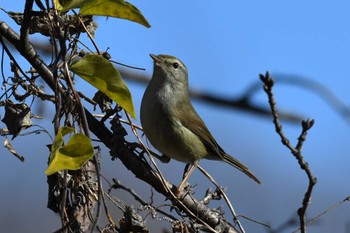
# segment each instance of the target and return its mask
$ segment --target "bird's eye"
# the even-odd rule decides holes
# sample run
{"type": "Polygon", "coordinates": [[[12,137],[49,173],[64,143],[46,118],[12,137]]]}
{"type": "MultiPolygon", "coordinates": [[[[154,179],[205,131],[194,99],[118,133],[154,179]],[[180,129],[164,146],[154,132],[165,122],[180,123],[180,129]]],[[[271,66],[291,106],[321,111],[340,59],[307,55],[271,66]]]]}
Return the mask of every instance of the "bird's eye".
{"type": "Polygon", "coordinates": [[[176,61],[174,64],[173,62],[173,68],[176,69],[180,66],[179,65],[176,61]]]}

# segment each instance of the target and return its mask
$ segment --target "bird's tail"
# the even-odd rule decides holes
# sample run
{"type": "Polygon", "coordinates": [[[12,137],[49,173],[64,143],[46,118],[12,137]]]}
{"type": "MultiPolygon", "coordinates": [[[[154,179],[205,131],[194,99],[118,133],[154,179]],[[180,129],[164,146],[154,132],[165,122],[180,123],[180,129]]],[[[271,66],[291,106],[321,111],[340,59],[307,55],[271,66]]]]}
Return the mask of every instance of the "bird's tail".
{"type": "Polygon", "coordinates": [[[223,161],[224,161],[234,167],[238,169],[244,173],[249,177],[255,181],[259,184],[263,184],[262,183],[255,175],[251,173],[249,169],[238,160],[229,155],[225,153],[223,153],[222,156],[223,161]]]}

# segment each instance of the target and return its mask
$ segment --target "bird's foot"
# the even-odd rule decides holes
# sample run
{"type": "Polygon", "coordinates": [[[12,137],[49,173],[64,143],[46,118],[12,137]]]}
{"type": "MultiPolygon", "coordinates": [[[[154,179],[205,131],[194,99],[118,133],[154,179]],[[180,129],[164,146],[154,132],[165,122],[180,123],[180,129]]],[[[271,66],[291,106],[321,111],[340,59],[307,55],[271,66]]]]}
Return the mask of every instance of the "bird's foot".
{"type": "Polygon", "coordinates": [[[163,163],[169,163],[171,159],[171,158],[164,154],[161,155],[163,156],[158,156],[158,159],[163,163]]]}
{"type": "Polygon", "coordinates": [[[185,184],[180,184],[182,185],[178,186],[174,193],[177,198],[183,197],[187,195],[191,188],[190,184],[188,183],[183,183],[185,184]]]}

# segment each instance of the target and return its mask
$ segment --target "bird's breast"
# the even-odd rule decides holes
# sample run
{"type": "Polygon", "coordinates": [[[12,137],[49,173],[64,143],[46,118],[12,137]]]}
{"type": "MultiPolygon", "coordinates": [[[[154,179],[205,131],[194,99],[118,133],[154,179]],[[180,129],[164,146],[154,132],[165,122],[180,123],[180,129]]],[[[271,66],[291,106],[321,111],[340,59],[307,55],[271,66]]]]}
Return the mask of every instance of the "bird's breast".
{"type": "Polygon", "coordinates": [[[181,121],[176,117],[178,113],[176,108],[179,106],[176,99],[171,96],[171,90],[163,90],[148,93],[146,91],[142,101],[141,110],[141,121],[144,132],[150,142],[155,148],[169,157],[182,162],[194,162],[207,155],[207,150],[200,138],[181,124],[181,121]]]}

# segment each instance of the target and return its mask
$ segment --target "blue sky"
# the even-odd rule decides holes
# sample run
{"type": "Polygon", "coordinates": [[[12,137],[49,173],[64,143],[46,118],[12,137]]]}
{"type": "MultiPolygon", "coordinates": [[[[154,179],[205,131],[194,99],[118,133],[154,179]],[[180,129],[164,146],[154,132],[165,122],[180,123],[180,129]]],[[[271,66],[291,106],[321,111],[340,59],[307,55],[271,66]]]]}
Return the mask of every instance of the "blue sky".
{"type": "MultiPolygon", "coordinates": [[[[199,1],[130,1],[136,5],[148,20],[152,27],[148,29],[135,23],[124,20],[98,17],[99,28],[96,33],[96,41],[102,51],[108,48],[113,60],[145,68],[144,74],[152,75],[152,61],[148,54],[169,54],[179,57],[188,67],[191,88],[228,97],[239,97],[249,85],[259,80],[258,75],[268,70],[275,77],[303,77],[317,82],[325,86],[349,107],[350,70],[349,65],[350,43],[350,17],[348,11],[350,5],[349,1],[217,1],[213,2],[199,1]]],[[[269,222],[273,227],[277,227],[293,215],[300,206],[307,184],[306,176],[288,150],[281,144],[270,119],[235,110],[230,110],[194,101],[195,107],[217,140],[225,150],[245,163],[263,182],[263,186],[258,186],[226,164],[206,160],[201,163],[215,178],[221,184],[228,187],[228,195],[233,200],[237,212],[259,220],[269,222]]],[[[303,88],[277,82],[274,90],[278,109],[293,112],[316,120],[315,125],[310,131],[303,149],[304,156],[318,180],[307,217],[315,216],[325,209],[349,196],[350,186],[346,179],[350,176],[348,165],[350,161],[349,150],[350,124],[330,107],[320,96],[303,88]]],[[[59,219],[46,209],[46,185],[44,172],[47,160],[46,147],[38,143],[34,149],[30,140],[50,142],[46,136],[37,136],[31,139],[19,138],[15,146],[27,159],[23,165],[0,147],[2,173],[12,175],[0,178],[7,191],[0,192],[2,197],[10,194],[17,198],[8,214],[0,211],[0,216],[5,215],[4,221],[12,216],[22,219],[29,219],[23,205],[38,209],[38,215],[45,216],[58,227],[59,219]],[[38,194],[28,197],[32,190],[37,190],[38,194]],[[31,154],[25,153],[30,146],[31,154]]],[[[345,222],[349,223],[348,207],[342,206],[326,216],[316,225],[309,228],[309,232],[345,232],[345,222]]],[[[161,165],[167,177],[175,183],[180,182],[183,165],[176,161],[169,165],[161,165]]],[[[128,82],[137,111],[145,86],[128,82]]],[[[301,130],[298,124],[284,123],[284,131],[294,144],[301,130]]],[[[198,195],[209,185],[200,173],[196,172],[190,180],[193,184],[197,183],[198,195]]],[[[254,102],[267,107],[267,98],[262,89],[254,97],[254,102]]],[[[114,176],[115,167],[120,165],[105,158],[106,174],[114,176]]],[[[244,220],[247,231],[263,232],[265,228],[244,220]]],[[[20,10],[19,4],[5,2],[1,6],[7,10],[20,10]]],[[[78,82],[79,87],[93,96],[94,89],[82,82],[78,82]]],[[[23,220],[23,227],[29,227],[34,220],[23,220]]],[[[127,180],[128,171],[118,174],[127,180]]],[[[6,208],[6,203],[0,201],[0,209],[6,208]]],[[[1,12],[2,20],[8,21],[7,16],[1,12]]],[[[57,229],[48,224],[47,231],[57,229]]],[[[50,129],[50,118],[44,123],[50,129]]],[[[25,231],[19,225],[18,232],[25,231]]]]}

